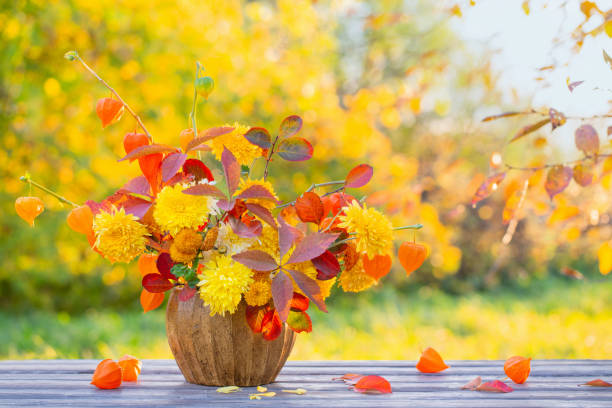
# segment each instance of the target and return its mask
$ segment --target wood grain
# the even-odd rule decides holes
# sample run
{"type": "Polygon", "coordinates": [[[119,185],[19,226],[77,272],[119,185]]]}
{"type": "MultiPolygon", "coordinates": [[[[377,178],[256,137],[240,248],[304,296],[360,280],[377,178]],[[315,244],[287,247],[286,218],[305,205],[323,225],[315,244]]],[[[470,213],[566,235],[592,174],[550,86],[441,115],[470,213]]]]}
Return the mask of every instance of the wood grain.
{"type": "Polygon", "coordinates": [[[295,333],[285,325],[278,338],[272,341],[265,340],[260,333],[253,333],[246,321],[245,315],[246,303],[241,302],[236,312],[232,314],[210,316],[210,311],[196,295],[186,302],[179,301],[177,292],[173,291],[169,297],[166,316],[166,326],[169,345],[177,364],[187,381],[194,384],[213,386],[225,386],[229,385],[252,386],[268,384],[274,381],[289,356],[295,340],[295,333]]]}

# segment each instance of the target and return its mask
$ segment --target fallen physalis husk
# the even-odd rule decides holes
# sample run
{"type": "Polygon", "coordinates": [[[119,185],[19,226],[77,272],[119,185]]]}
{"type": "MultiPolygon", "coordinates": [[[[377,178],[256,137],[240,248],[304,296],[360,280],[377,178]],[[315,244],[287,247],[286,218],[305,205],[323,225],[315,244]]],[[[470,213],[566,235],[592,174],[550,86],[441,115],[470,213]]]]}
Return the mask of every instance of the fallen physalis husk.
{"type": "Polygon", "coordinates": [[[237,386],[224,386],[226,387],[221,387],[216,390],[217,392],[222,393],[228,394],[229,393],[235,392],[241,389],[237,386]]]}
{"type": "Polygon", "coordinates": [[[476,388],[480,386],[482,383],[482,379],[479,375],[472,380],[463,386],[462,387],[461,389],[476,390],[476,388]]]}
{"type": "Polygon", "coordinates": [[[592,380],[584,384],[580,384],[582,385],[598,387],[612,387],[612,383],[607,382],[601,379],[595,379],[597,380],[592,380]]]}
{"type": "Polygon", "coordinates": [[[282,392],[294,394],[301,395],[306,394],[307,391],[305,389],[299,388],[298,389],[292,390],[282,390],[282,392]]]}
{"type": "Polygon", "coordinates": [[[257,390],[259,393],[263,393],[267,391],[267,387],[261,386],[257,386],[257,390]]]}
{"type": "Polygon", "coordinates": [[[265,393],[260,393],[250,394],[249,397],[250,400],[259,400],[263,397],[273,397],[277,394],[274,392],[263,392],[265,393]]]}

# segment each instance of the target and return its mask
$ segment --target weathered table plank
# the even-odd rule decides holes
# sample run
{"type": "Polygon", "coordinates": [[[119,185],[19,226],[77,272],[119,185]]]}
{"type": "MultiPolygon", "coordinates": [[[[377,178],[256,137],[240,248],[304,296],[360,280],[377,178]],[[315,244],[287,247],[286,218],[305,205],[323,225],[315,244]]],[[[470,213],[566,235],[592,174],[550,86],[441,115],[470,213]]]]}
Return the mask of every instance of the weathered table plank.
{"type": "Polygon", "coordinates": [[[173,360],[145,360],[139,383],[125,383],[117,390],[100,390],[89,384],[97,360],[0,361],[0,406],[71,406],[104,407],[115,406],[166,407],[173,406],[310,407],[404,407],[411,406],[427,408],[442,407],[553,407],[558,408],[575,407],[612,408],[612,389],[578,386],[597,377],[612,381],[612,360],[533,360],[532,373],[525,385],[512,384],[515,392],[504,394],[486,393],[460,390],[461,386],[479,374],[485,380],[504,378],[503,361],[447,361],[451,368],[439,374],[423,374],[415,370],[415,361],[318,361],[288,362],[275,383],[268,386],[269,391],[277,391],[277,396],[260,400],[248,400],[248,394],[256,391],[252,388],[245,388],[234,394],[221,394],[216,392],[216,387],[204,387],[186,383],[173,360]],[[330,379],[350,372],[381,375],[390,380],[394,393],[385,395],[362,395],[349,390],[347,385],[330,379]],[[308,391],[305,395],[286,394],[280,390],[302,388],[308,391]]]}

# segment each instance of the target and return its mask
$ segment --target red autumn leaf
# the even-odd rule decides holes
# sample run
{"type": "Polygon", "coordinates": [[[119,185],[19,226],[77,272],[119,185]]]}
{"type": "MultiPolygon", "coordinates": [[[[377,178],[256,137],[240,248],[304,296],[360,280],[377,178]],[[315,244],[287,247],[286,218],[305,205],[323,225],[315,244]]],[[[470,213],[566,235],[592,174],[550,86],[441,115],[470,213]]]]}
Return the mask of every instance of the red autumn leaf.
{"type": "Polygon", "coordinates": [[[374,375],[369,375],[361,378],[355,383],[354,388],[355,391],[363,393],[379,393],[383,394],[392,392],[391,386],[389,382],[384,378],[380,376],[374,375]]]}
{"type": "Polygon", "coordinates": [[[513,381],[518,384],[522,384],[526,381],[529,376],[531,368],[530,363],[532,358],[527,358],[520,356],[514,356],[507,359],[504,365],[504,371],[509,378],[513,381]]]}
{"type": "Polygon", "coordinates": [[[292,311],[296,311],[300,312],[305,311],[308,309],[309,305],[309,299],[305,296],[299,293],[295,292],[293,294],[293,298],[291,299],[290,308],[292,311]]]}
{"type": "Polygon", "coordinates": [[[280,126],[279,133],[279,138],[286,138],[297,134],[300,130],[302,126],[302,118],[296,115],[292,115],[283,119],[280,126]]]}
{"type": "Polygon", "coordinates": [[[551,121],[551,119],[547,118],[533,124],[529,125],[526,126],[520,129],[510,141],[509,143],[511,143],[537,130],[545,125],[551,121]]]}
{"type": "Polygon", "coordinates": [[[231,211],[234,207],[236,203],[235,199],[228,200],[225,198],[221,199],[217,202],[217,207],[223,211],[231,211]]]}
{"type": "Polygon", "coordinates": [[[585,124],[576,129],[575,134],[575,142],[577,149],[583,151],[585,155],[592,155],[597,153],[599,149],[599,138],[597,133],[595,129],[591,124],[585,124]]]}
{"type": "Polygon", "coordinates": [[[127,214],[131,214],[138,218],[142,218],[152,206],[152,202],[141,198],[130,195],[126,195],[126,199],[120,203],[120,207],[124,209],[127,214]]]}
{"type": "Polygon", "coordinates": [[[146,134],[133,132],[131,133],[127,133],[124,137],[123,142],[125,153],[128,154],[135,149],[144,145],[148,145],[150,141],[146,134]]]}
{"type": "Polygon", "coordinates": [[[157,259],[156,264],[158,271],[164,278],[177,280],[175,275],[171,273],[171,269],[174,264],[169,253],[165,252],[160,253],[157,259]]]}
{"type": "Polygon", "coordinates": [[[568,76],[567,86],[570,92],[574,92],[573,91],[575,88],[585,82],[583,81],[575,81],[570,83],[569,81],[569,77],[568,76]]]}
{"type": "Polygon", "coordinates": [[[388,274],[391,269],[392,261],[391,257],[388,255],[375,255],[371,260],[366,253],[362,258],[364,269],[367,274],[378,281],[381,278],[388,274]]]}
{"type": "Polygon", "coordinates": [[[224,174],[226,181],[230,197],[231,197],[238,187],[240,179],[240,166],[232,152],[225,147],[224,148],[221,160],[223,167],[224,174]]]}
{"type": "Polygon", "coordinates": [[[291,256],[287,262],[289,264],[298,263],[310,260],[324,253],[331,244],[335,241],[339,234],[334,234],[317,232],[306,236],[297,244],[291,256]]]}
{"type": "Polygon", "coordinates": [[[187,155],[182,153],[172,153],[167,156],[162,162],[161,168],[162,176],[162,181],[165,182],[172,178],[181,169],[187,158],[187,155]]]}
{"type": "Polygon", "coordinates": [[[253,238],[261,235],[263,227],[260,221],[256,220],[250,221],[248,224],[240,220],[233,217],[229,217],[228,222],[234,233],[240,237],[245,238],[253,238]]]}
{"type": "Polygon", "coordinates": [[[163,158],[163,154],[159,153],[160,154],[153,154],[142,157],[138,159],[139,166],[143,174],[147,180],[150,186],[153,187],[154,192],[158,191],[157,190],[157,186],[161,183],[161,166],[163,158]]]}
{"type": "Polygon", "coordinates": [[[179,300],[183,302],[187,301],[193,297],[196,293],[197,289],[189,287],[190,286],[185,285],[178,295],[179,300]]]}
{"type": "Polygon", "coordinates": [[[319,225],[324,216],[324,207],[320,197],[316,193],[309,191],[311,192],[305,192],[303,195],[296,199],[295,208],[297,214],[301,221],[314,223],[319,225]]]}
{"type": "Polygon", "coordinates": [[[592,166],[588,164],[584,164],[576,164],[573,169],[573,178],[576,183],[583,187],[585,187],[591,184],[593,180],[594,176],[592,170],[592,166]]]}
{"type": "Polygon", "coordinates": [[[245,317],[247,322],[254,333],[260,333],[262,330],[262,326],[263,318],[269,308],[268,306],[254,306],[246,305],[245,317]]]}
{"type": "Polygon", "coordinates": [[[145,176],[139,176],[134,178],[125,184],[121,189],[133,193],[143,195],[149,195],[150,191],[150,186],[145,176]]]}
{"type": "Polygon", "coordinates": [[[210,184],[199,184],[197,185],[183,190],[183,193],[191,195],[197,195],[210,196],[221,199],[225,198],[225,194],[215,186],[210,184]]]}
{"type": "Polygon", "coordinates": [[[424,373],[436,373],[444,370],[450,367],[445,363],[439,354],[435,349],[429,347],[424,350],[419,360],[416,365],[416,368],[420,371],[424,373]]]}
{"type": "Polygon", "coordinates": [[[185,161],[183,165],[182,171],[186,174],[193,176],[195,181],[198,182],[204,179],[206,179],[210,182],[214,181],[214,177],[210,169],[203,163],[197,159],[192,158],[185,161]]]}
{"type": "Polygon", "coordinates": [[[276,217],[279,225],[278,233],[279,239],[280,258],[283,258],[287,252],[291,247],[297,238],[301,236],[301,232],[294,227],[285,222],[284,218],[280,214],[276,217]]]}
{"type": "Polygon", "coordinates": [[[479,202],[486,198],[494,191],[496,191],[500,183],[504,180],[506,173],[502,172],[493,175],[487,178],[480,186],[476,192],[472,199],[472,206],[475,206],[479,202]]]}
{"type": "Polygon", "coordinates": [[[263,186],[259,185],[252,185],[243,191],[238,195],[234,198],[241,199],[264,199],[269,200],[276,203],[277,201],[273,193],[263,186]]]}
{"type": "Polygon", "coordinates": [[[311,158],[313,153],[313,148],[311,144],[306,140],[302,138],[298,137],[291,137],[284,140],[278,145],[277,152],[279,156],[288,161],[303,161],[307,160],[311,158]]]}
{"type": "Polygon", "coordinates": [[[185,152],[189,152],[193,150],[198,150],[202,144],[216,137],[232,132],[234,129],[234,127],[222,126],[224,127],[216,127],[208,129],[202,132],[198,132],[198,137],[194,138],[187,144],[185,152]]]}
{"type": "Polygon", "coordinates": [[[124,111],[124,105],[120,101],[110,98],[103,98],[98,100],[96,107],[96,112],[98,116],[102,123],[102,127],[104,128],[113,123],[118,121],[121,117],[124,111]]]}
{"type": "Polygon", "coordinates": [[[476,391],[489,392],[505,393],[512,392],[513,388],[498,380],[486,382],[480,385],[475,389],[476,391]]]}
{"type": "Polygon", "coordinates": [[[293,331],[297,333],[306,332],[308,333],[312,331],[312,322],[308,314],[304,312],[289,311],[289,313],[286,321],[289,326],[293,331]]]}
{"type": "MultiPolygon", "coordinates": [[[[271,226],[276,229],[277,227],[274,217],[270,211],[266,208],[258,204],[252,203],[246,203],[245,208],[271,226]]],[[[243,203],[242,201],[239,202],[243,203]]]]}
{"type": "Polygon", "coordinates": [[[598,387],[612,387],[612,383],[607,382],[601,379],[597,379],[589,381],[586,383],[580,385],[584,385],[598,387]]]}
{"type": "Polygon", "coordinates": [[[373,169],[371,165],[365,164],[360,164],[352,169],[348,174],[345,181],[345,186],[351,188],[359,188],[366,185],[371,179],[373,175],[373,169]]]}
{"type": "Polygon", "coordinates": [[[143,288],[141,292],[140,298],[140,302],[144,313],[155,309],[162,304],[165,297],[165,293],[152,293],[143,288]]]}
{"type": "Polygon", "coordinates": [[[272,280],[271,289],[275,307],[282,322],[286,321],[288,316],[293,295],[293,285],[290,278],[286,274],[281,271],[272,280]]]}
{"type": "Polygon", "coordinates": [[[152,293],[162,293],[167,291],[173,288],[174,286],[170,281],[159,274],[148,274],[143,277],[142,282],[142,286],[148,291],[152,293]]]}
{"type": "Polygon", "coordinates": [[[461,387],[461,389],[476,390],[476,388],[482,384],[482,380],[480,376],[477,376],[472,380],[461,387]]]}
{"type": "Polygon", "coordinates": [[[268,131],[264,128],[257,127],[253,127],[248,130],[244,135],[244,136],[250,143],[259,147],[263,149],[269,149],[272,145],[271,141],[271,137],[268,131]]]}
{"type": "Polygon", "coordinates": [[[274,270],[278,268],[276,261],[272,256],[267,253],[263,251],[257,250],[251,250],[243,252],[233,255],[232,257],[235,261],[240,263],[248,267],[257,271],[270,271],[274,270]]]}
{"type": "Polygon", "coordinates": [[[287,270],[291,275],[293,279],[298,286],[302,291],[312,302],[316,304],[319,309],[324,312],[327,312],[326,306],[323,297],[321,296],[320,287],[317,282],[303,273],[299,271],[291,270],[287,270]]]}
{"type": "Polygon", "coordinates": [[[171,146],[159,144],[152,144],[148,145],[145,145],[138,147],[131,151],[122,158],[118,160],[119,162],[144,157],[149,155],[176,152],[177,150],[176,148],[171,146]]]}
{"type": "Polygon", "coordinates": [[[270,341],[276,339],[280,334],[282,327],[282,323],[276,310],[275,309],[271,309],[263,316],[262,321],[262,329],[261,331],[264,339],[270,341]]]}
{"type": "Polygon", "coordinates": [[[317,280],[328,280],[338,275],[341,269],[338,261],[335,255],[327,250],[322,254],[312,259],[312,262],[315,267],[317,271],[317,280]]]}
{"type": "Polygon", "coordinates": [[[561,165],[554,165],[548,172],[545,184],[545,188],[551,200],[556,195],[562,192],[569,184],[572,178],[572,169],[569,167],[561,165]]]}

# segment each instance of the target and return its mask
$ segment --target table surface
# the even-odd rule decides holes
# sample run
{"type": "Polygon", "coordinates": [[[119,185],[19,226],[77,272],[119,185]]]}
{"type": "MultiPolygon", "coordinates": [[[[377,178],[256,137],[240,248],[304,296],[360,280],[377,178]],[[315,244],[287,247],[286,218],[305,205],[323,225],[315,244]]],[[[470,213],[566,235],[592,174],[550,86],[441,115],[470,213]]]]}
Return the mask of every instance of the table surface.
{"type": "Polygon", "coordinates": [[[174,360],[144,360],[138,383],[125,383],[117,390],[100,390],[90,384],[92,374],[99,360],[25,360],[21,361],[0,361],[0,406],[79,406],[94,407],[147,406],[213,406],[292,407],[299,406],[316,407],[442,407],[558,407],[612,407],[612,388],[578,386],[597,377],[612,382],[612,360],[534,360],[530,377],[525,384],[519,385],[506,381],[514,388],[514,392],[501,394],[460,390],[461,386],[480,375],[484,381],[504,378],[503,361],[447,361],[451,368],[437,374],[423,374],[415,370],[415,361],[291,361],[286,364],[275,383],[268,386],[269,391],[277,391],[277,396],[256,400],[249,400],[249,394],[255,392],[255,388],[243,388],[233,394],[216,393],[216,387],[206,387],[186,383],[174,360]],[[394,393],[382,395],[367,395],[356,393],[341,381],[332,381],[332,377],[338,377],[348,373],[383,375],[391,384],[394,393]],[[280,390],[304,388],[308,392],[303,395],[286,394],[280,390]]]}

